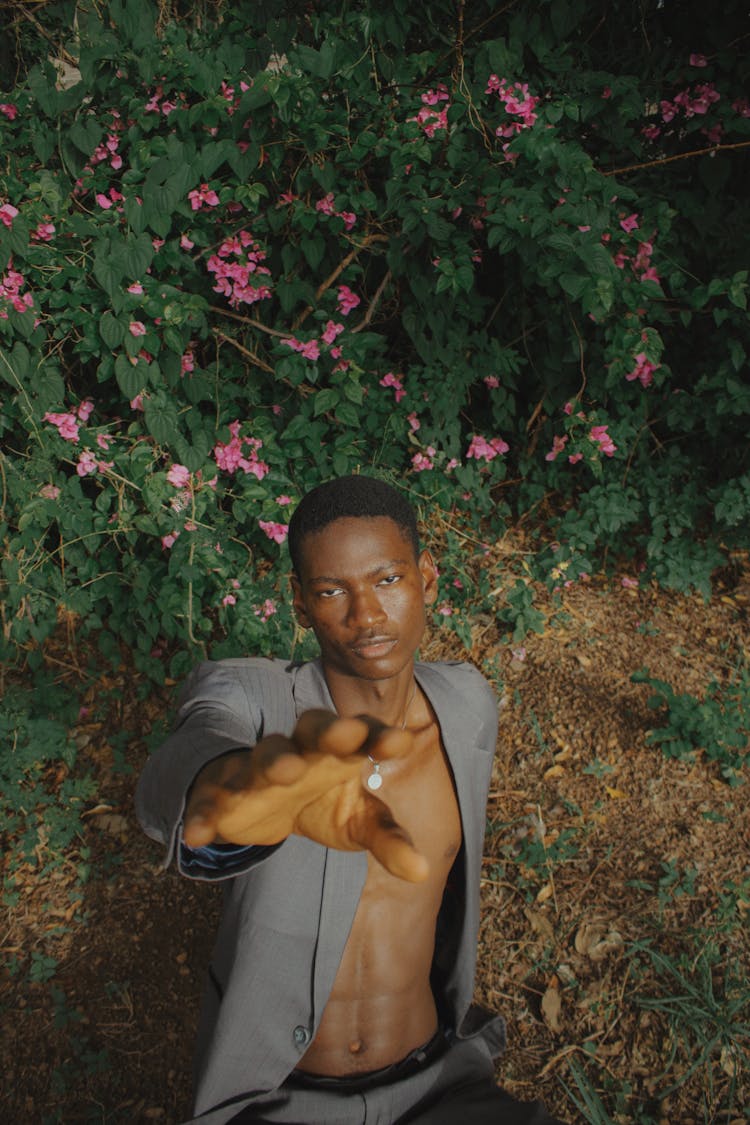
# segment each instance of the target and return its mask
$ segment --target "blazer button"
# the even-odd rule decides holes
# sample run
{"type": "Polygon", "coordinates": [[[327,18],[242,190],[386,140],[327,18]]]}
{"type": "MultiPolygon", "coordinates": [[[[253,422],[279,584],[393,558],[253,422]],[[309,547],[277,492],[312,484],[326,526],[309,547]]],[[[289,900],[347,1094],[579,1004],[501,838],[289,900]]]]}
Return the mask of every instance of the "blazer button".
{"type": "Polygon", "coordinates": [[[302,1025],[299,1025],[294,1028],[293,1037],[295,1044],[299,1046],[305,1046],[310,1040],[311,1036],[309,1030],[302,1025]]]}

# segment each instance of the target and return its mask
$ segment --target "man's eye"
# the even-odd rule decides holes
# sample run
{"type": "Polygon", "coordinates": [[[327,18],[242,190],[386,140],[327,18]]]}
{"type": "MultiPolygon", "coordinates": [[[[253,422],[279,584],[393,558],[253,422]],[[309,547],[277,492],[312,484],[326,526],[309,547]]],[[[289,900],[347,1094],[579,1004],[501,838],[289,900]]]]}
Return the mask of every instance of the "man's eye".
{"type": "Polygon", "coordinates": [[[322,590],[319,593],[322,598],[330,598],[336,596],[342,592],[340,588],[334,588],[330,589],[322,590]]]}
{"type": "Polygon", "coordinates": [[[392,585],[399,581],[401,576],[399,575],[390,575],[380,580],[379,585],[392,585]]]}

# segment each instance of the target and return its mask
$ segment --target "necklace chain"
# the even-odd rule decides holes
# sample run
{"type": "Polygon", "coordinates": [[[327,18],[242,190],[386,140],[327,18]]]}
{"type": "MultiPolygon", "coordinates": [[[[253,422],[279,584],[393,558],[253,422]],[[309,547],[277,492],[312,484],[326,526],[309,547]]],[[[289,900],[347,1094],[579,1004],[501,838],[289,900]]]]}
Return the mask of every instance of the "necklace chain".
{"type": "MultiPolygon", "coordinates": [[[[373,768],[367,779],[367,785],[369,789],[374,791],[380,788],[383,782],[383,778],[380,772],[381,764],[368,753],[367,757],[373,768]]],[[[404,712],[404,716],[400,726],[400,730],[405,730],[408,715],[416,696],[417,688],[416,680],[414,679],[412,691],[404,712]]]]}

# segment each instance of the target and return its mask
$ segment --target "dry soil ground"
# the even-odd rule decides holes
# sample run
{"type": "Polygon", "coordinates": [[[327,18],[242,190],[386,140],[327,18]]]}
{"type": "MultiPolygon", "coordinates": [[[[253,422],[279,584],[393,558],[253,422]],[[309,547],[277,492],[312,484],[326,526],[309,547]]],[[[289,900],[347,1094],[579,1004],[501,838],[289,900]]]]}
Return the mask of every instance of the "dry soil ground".
{"type": "MultiPolygon", "coordinates": [[[[731,788],[702,752],[690,760],[669,759],[645,737],[660,717],[646,705],[651,691],[630,676],[644,666],[679,691],[702,696],[711,678],[727,684],[746,644],[750,587],[746,575],[706,605],[701,600],[596,581],[564,592],[559,608],[537,592],[548,619],[544,632],[512,647],[489,618],[475,622],[471,658],[493,671],[503,703],[495,776],[489,803],[477,996],[507,1017],[509,1046],[498,1075],[518,1097],[540,1096],[567,1121],[697,1123],[746,1121],[750,1095],[748,1075],[748,967],[747,912],[750,907],[750,842],[746,783],[731,788]],[[595,1096],[609,1107],[609,1116],[597,1116],[595,1096]]],[[[80,724],[80,767],[93,771],[99,789],[77,843],[54,873],[40,876],[43,853],[18,874],[22,900],[3,917],[3,945],[18,967],[0,978],[2,1030],[0,1120],[16,1125],[50,1122],[182,1122],[189,1112],[191,1048],[202,976],[219,904],[215,888],[188,884],[160,868],[160,852],[138,829],[132,810],[133,782],[168,706],[169,693],[145,695],[134,674],[123,668],[116,681],[89,683],[77,676],[75,652],[51,653],[73,690],[93,696],[107,687],[118,702],[105,721],[80,724]],[[130,730],[130,776],[112,768],[111,730],[130,730]],[[58,962],[49,982],[29,982],[30,952],[39,950],[58,962]],[[82,847],[90,849],[91,875],[84,885],[77,879],[82,847]]],[[[458,640],[441,630],[425,647],[426,658],[464,656],[458,640]]]]}

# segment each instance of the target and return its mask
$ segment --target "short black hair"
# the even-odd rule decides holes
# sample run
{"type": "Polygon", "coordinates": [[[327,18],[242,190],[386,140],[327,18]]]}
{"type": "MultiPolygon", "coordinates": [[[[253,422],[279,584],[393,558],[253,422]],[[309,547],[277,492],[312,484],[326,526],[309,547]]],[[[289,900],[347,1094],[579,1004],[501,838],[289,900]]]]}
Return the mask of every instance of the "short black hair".
{"type": "Polygon", "coordinates": [[[412,546],[417,559],[420,551],[416,514],[412,506],[398,490],[380,479],[361,475],[350,475],[329,480],[315,487],[303,497],[290,520],[288,530],[288,546],[294,571],[299,576],[300,570],[302,541],[307,535],[321,530],[339,518],[368,518],[387,517],[394,521],[412,546]]]}

